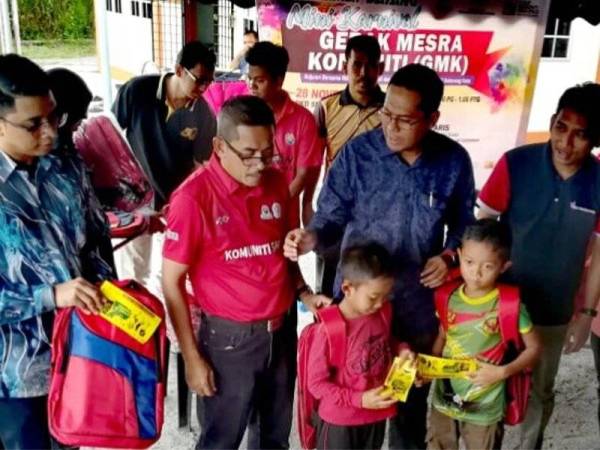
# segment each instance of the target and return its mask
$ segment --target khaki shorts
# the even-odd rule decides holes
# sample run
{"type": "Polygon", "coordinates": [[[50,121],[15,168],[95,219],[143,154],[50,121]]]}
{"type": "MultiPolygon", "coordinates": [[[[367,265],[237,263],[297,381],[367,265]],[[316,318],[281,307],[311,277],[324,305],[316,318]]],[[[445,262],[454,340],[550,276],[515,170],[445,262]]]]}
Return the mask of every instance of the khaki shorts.
{"type": "Polygon", "coordinates": [[[462,439],[467,450],[491,450],[500,449],[503,435],[503,425],[501,421],[487,426],[477,425],[456,420],[441,413],[433,407],[430,410],[427,435],[426,439],[428,450],[458,450],[459,446],[459,439],[462,439]]]}

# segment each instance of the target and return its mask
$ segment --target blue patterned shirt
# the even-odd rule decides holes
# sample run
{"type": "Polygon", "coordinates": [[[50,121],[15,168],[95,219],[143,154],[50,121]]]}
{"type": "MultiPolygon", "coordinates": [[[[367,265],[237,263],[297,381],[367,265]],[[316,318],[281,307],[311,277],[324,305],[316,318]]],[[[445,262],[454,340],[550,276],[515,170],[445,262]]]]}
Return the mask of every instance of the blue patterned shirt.
{"type": "MultiPolygon", "coordinates": [[[[374,240],[388,249],[397,263],[397,278],[392,298],[395,316],[395,333],[400,337],[409,338],[420,334],[437,332],[437,321],[435,317],[432,291],[420,284],[420,275],[426,261],[431,257],[440,254],[444,248],[456,249],[466,226],[474,220],[473,212],[475,197],[473,171],[468,153],[460,144],[442,135],[432,131],[424,138],[422,154],[413,165],[408,165],[387,147],[382,129],[377,129],[358,136],[347,144],[334,162],[327,176],[318,200],[318,208],[309,228],[317,232],[319,244],[317,251],[323,251],[342,237],[342,252],[346,247],[374,240]]],[[[334,291],[339,292],[341,277],[338,269],[334,291]]]]}
{"type": "Polygon", "coordinates": [[[55,307],[53,286],[80,276],[92,282],[113,276],[111,266],[100,257],[98,247],[107,238],[108,230],[105,217],[97,201],[81,161],[78,157],[54,154],[38,158],[36,166],[28,170],[19,166],[0,150],[0,398],[34,397],[47,394],[50,368],[50,349],[51,329],[55,307]]]}

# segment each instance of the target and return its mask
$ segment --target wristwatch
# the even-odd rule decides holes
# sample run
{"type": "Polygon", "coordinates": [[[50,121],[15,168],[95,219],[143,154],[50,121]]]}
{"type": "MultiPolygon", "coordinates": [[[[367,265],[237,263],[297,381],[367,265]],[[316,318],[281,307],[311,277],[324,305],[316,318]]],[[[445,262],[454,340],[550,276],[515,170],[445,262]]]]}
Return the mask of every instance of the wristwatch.
{"type": "Polygon", "coordinates": [[[586,315],[591,317],[594,318],[598,315],[598,311],[596,309],[590,308],[580,308],[579,311],[580,314],[586,315]]]}

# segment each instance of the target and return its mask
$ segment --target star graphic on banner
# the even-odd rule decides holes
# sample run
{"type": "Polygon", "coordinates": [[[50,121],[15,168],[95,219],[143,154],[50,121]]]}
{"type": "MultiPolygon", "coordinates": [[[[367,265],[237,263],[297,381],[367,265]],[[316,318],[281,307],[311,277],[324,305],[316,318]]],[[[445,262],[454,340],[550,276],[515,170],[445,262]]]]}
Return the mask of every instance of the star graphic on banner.
{"type": "Polygon", "coordinates": [[[471,87],[475,90],[491,98],[492,94],[489,78],[489,70],[509,51],[510,47],[507,47],[487,54],[482,66],[478,71],[473,84],[471,87]]]}

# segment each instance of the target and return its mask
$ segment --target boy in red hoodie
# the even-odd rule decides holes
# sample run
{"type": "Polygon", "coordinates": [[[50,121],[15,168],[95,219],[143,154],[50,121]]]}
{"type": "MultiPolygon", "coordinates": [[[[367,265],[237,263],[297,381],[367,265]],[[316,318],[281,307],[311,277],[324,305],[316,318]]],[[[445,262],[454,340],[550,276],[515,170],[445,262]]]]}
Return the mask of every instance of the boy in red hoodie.
{"type": "MultiPolygon", "coordinates": [[[[308,362],[307,378],[309,391],[318,400],[317,449],[379,449],[383,444],[386,420],[396,414],[395,400],[382,394],[384,381],[393,358],[390,332],[391,308],[387,300],[394,284],[393,264],[389,253],[379,244],[371,243],[363,246],[349,247],[342,256],[341,265],[343,279],[342,290],[344,297],[338,307],[345,321],[346,329],[346,355],[344,369],[337,371],[331,367],[328,342],[324,325],[318,327],[308,362]]],[[[415,359],[411,351],[404,349],[400,354],[401,358],[415,359]]]]}

